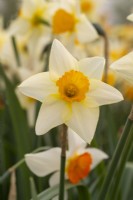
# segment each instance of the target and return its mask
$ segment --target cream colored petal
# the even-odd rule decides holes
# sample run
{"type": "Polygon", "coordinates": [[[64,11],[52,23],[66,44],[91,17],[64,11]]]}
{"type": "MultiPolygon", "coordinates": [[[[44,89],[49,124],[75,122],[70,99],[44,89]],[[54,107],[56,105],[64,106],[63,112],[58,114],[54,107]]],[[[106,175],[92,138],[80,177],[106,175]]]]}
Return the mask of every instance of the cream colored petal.
{"type": "Polygon", "coordinates": [[[56,80],[63,75],[66,71],[75,70],[77,69],[77,61],[66,49],[59,41],[55,39],[53,42],[50,55],[49,67],[50,71],[51,78],[54,80],[56,80]]]}
{"type": "Polygon", "coordinates": [[[112,64],[110,67],[112,69],[119,73],[119,75],[128,81],[132,84],[133,84],[133,52],[130,52],[130,53],[121,58],[112,64]]]}
{"type": "Polygon", "coordinates": [[[19,90],[25,95],[38,100],[42,102],[44,101],[45,97],[49,96],[48,95],[57,93],[57,89],[56,84],[52,81],[51,81],[49,77],[49,73],[47,72],[42,72],[44,73],[39,73],[27,79],[19,85],[19,90]]]}
{"type": "Polygon", "coordinates": [[[80,60],[79,63],[79,70],[84,73],[84,74],[90,78],[98,79],[102,79],[104,67],[105,61],[106,60],[102,57],[94,57],[90,58],[85,58],[80,60]]]}
{"type": "Polygon", "coordinates": [[[76,26],[77,39],[81,42],[83,43],[90,42],[94,41],[95,40],[99,37],[96,30],[95,29],[91,23],[90,23],[85,15],[81,15],[76,26]]]}
{"type": "Polygon", "coordinates": [[[127,19],[131,21],[133,21],[133,14],[131,14],[127,16],[127,19]]]}
{"type": "Polygon", "coordinates": [[[88,99],[92,99],[90,100],[94,101],[94,107],[96,106],[100,106],[102,105],[115,103],[123,100],[123,96],[122,95],[118,90],[111,86],[99,80],[97,80],[91,79],[90,84],[90,88],[88,93],[87,94],[88,99]]]}
{"type": "Polygon", "coordinates": [[[85,104],[78,103],[74,103],[72,109],[72,116],[71,118],[66,124],[74,131],[85,141],[88,143],[90,143],[92,140],[93,139],[97,124],[99,116],[99,108],[89,108],[84,105],[85,104]]]}
{"type": "Polygon", "coordinates": [[[85,151],[91,154],[92,158],[92,162],[91,169],[94,169],[102,160],[107,159],[108,159],[108,155],[101,150],[100,150],[96,148],[87,148],[85,151]]]}
{"type": "MultiPolygon", "coordinates": [[[[51,187],[57,185],[55,184],[59,184],[60,174],[60,172],[57,172],[52,175],[51,176],[49,180],[49,184],[51,187]]],[[[68,198],[67,192],[65,190],[64,200],[67,200],[68,198]]],[[[55,196],[55,197],[51,199],[53,200],[58,200],[59,198],[59,196],[55,196]]]]}
{"type": "Polygon", "coordinates": [[[27,165],[32,172],[38,176],[42,177],[47,175],[60,169],[60,159],[61,149],[59,148],[53,148],[51,149],[43,152],[32,154],[26,154],[25,156],[25,160],[27,165]]]}
{"type": "Polygon", "coordinates": [[[35,120],[36,108],[36,103],[35,102],[31,104],[27,110],[27,114],[28,122],[30,127],[34,127],[35,120]]]}
{"type": "Polygon", "coordinates": [[[56,173],[52,174],[49,180],[49,184],[51,187],[57,184],[59,184],[60,179],[59,181],[60,177],[60,172],[54,172],[56,173]]]}
{"type": "Polygon", "coordinates": [[[63,101],[60,100],[53,97],[50,97],[43,103],[39,112],[39,113],[36,124],[36,133],[37,135],[41,135],[46,133],[51,129],[55,127],[64,123],[64,113],[67,112],[66,105],[63,101]]]}
{"type": "Polygon", "coordinates": [[[73,129],[68,128],[68,146],[70,154],[72,154],[78,150],[80,148],[85,148],[86,144],[86,143],[77,133],[72,130],[73,129]]]}
{"type": "Polygon", "coordinates": [[[18,19],[12,22],[10,27],[9,28],[8,32],[10,36],[11,35],[12,36],[18,34],[19,35],[20,34],[24,34],[29,30],[30,26],[29,22],[21,18],[18,18],[18,19]]]}

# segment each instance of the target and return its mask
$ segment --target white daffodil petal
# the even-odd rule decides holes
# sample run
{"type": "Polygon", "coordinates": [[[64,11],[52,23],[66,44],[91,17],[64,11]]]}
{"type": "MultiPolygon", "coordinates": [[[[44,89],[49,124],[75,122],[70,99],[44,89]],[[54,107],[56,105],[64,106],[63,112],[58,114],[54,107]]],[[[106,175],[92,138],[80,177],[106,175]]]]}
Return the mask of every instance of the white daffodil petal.
{"type": "Polygon", "coordinates": [[[112,64],[110,67],[112,69],[119,73],[120,75],[132,84],[133,84],[133,52],[130,52],[130,53],[121,58],[112,64]]]}
{"type": "Polygon", "coordinates": [[[96,148],[87,148],[85,151],[91,154],[92,158],[92,162],[91,169],[94,169],[102,160],[107,159],[108,159],[108,155],[102,151],[96,148]]]}
{"type": "Polygon", "coordinates": [[[118,90],[107,84],[99,80],[95,80],[91,79],[90,84],[90,88],[88,93],[87,94],[89,100],[89,98],[91,99],[95,102],[94,107],[97,106],[103,105],[106,104],[110,104],[118,102],[123,100],[123,96],[122,95],[118,90]]]}
{"type": "Polygon", "coordinates": [[[52,174],[49,180],[49,184],[51,187],[57,184],[59,184],[60,179],[59,181],[60,176],[60,172],[54,172],[56,173],[52,174]]]}
{"type": "MultiPolygon", "coordinates": [[[[49,184],[51,187],[56,185],[59,184],[60,172],[57,172],[52,175],[51,176],[49,180],[49,184]]],[[[65,190],[64,200],[67,200],[68,198],[67,192],[65,190]]],[[[58,200],[59,198],[59,196],[55,196],[55,197],[51,199],[53,200],[58,200]]]]}
{"type": "Polygon", "coordinates": [[[31,97],[40,101],[43,102],[45,98],[46,97],[51,94],[53,94],[57,93],[57,88],[55,83],[50,80],[49,76],[49,72],[42,72],[44,73],[39,73],[27,79],[19,85],[19,90],[25,95],[31,97]]]}
{"type": "Polygon", "coordinates": [[[94,57],[90,58],[85,58],[80,60],[79,63],[79,70],[84,73],[84,74],[90,78],[96,79],[100,79],[101,81],[103,74],[104,67],[105,61],[106,60],[102,57],[94,57]]]}
{"type": "Polygon", "coordinates": [[[95,29],[92,24],[88,21],[87,17],[86,17],[83,13],[80,17],[78,22],[76,26],[77,38],[80,42],[84,43],[87,42],[91,42],[95,40],[99,37],[96,30],[95,29]]]}
{"type": "Polygon", "coordinates": [[[27,154],[25,155],[25,159],[26,163],[31,171],[38,176],[45,176],[60,169],[60,159],[61,149],[59,148],[53,148],[51,149],[43,152],[32,154],[27,154]]]}
{"type": "Polygon", "coordinates": [[[89,108],[82,104],[76,103],[74,103],[72,107],[72,116],[71,118],[66,124],[74,131],[85,141],[88,143],[90,143],[93,138],[96,128],[99,116],[99,108],[89,108]]]}
{"type": "Polygon", "coordinates": [[[70,154],[72,154],[78,150],[80,148],[85,148],[86,147],[86,143],[77,133],[72,130],[73,129],[68,128],[68,146],[70,154]]]}
{"type": "Polygon", "coordinates": [[[133,14],[131,14],[127,16],[127,19],[131,21],[133,21],[133,14]]]}
{"type": "Polygon", "coordinates": [[[53,42],[50,55],[49,67],[50,71],[51,78],[54,80],[56,80],[60,77],[66,72],[72,70],[72,69],[75,70],[77,69],[77,61],[65,48],[59,41],[55,39],[53,42]]]}
{"type": "Polygon", "coordinates": [[[36,124],[36,134],[39,135],[45,134],[47,132],[51,129],[57,126],[62,124],[63,122],[63,113],[66,109],[66,106],[64,102],[60,100],[55,98],[49,97],[42,105],[40,110],[39,113],[36,124]]]}

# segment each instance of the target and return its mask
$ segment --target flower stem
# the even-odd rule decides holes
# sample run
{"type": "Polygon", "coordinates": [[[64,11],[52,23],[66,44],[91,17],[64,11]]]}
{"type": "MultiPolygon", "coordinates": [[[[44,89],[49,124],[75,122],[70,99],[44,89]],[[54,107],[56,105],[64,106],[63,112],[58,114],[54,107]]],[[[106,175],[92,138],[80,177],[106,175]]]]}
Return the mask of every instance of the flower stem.
{"type": "Polygon", "coordinates": [[[108,37],[106,33],[102,27],[98,24],[93,23],[95,24],[93,24],[99,35],[103,38],[104,42],[104,50],[105,64],[104,80],[104,82],[106,82],[107,84],[108,79],[107,81],[108,75],[107,77],[108,73],[108,70],[109,66],[108,68],[109,61],[108,63],[109,59],[109,44],[108,37]]]}
{"type": "Polygon", "coordinates": [[[125,125],[121,138],[118,143],[117,145],[113,156],[108,169],[107,174],[104,180],[102,187],[101,192],[99,196],[99,200],[103,200],[105,199],[107,194],[113,178],[116,171],[117,166],[121,157],[124,147],[126,144],[127,139],[129,135],[131,128],[133,124],[133,105],[132,108],[125,125]]]}
{"type": "Polygon", "coordinates": [[[21,64],[19,54],[17,45],[16,40],[14,36],[11,37],[13,47],[16,60],[16,62],[18,66],[18,68],[21,64]]]}
{"type": "Polygon", "coordinates": [[[61,147],[62,151],[61,152],[61,156],[60,171],[60,177],[59,192],[59,200],[64,200],[64,193],[65,177],[65,169],[66,157],[67,141],[67,127],[64,123],[62,127],[61,138],[61,147]]]}

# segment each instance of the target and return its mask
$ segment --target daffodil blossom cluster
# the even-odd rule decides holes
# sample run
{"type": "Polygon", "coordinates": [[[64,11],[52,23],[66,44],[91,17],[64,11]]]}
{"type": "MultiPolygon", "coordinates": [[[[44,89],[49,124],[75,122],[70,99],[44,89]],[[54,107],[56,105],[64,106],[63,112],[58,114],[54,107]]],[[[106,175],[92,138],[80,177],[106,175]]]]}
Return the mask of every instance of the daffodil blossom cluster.
{"type": "MultiPolygon", "coordinates": [[[[119,137],[123,128],[123,122],[119,123],[116,118],[119,118],[117,106],[103,106],[120,102],[119,106],[123,105],[123,95],[128,101],[133,101],[133,54],[132,50],[133,38],[133,29],[132,25],[133,17],[132,13],[126,18],[131,21],[130,24],[116,26],[108,21],[108,12],[104,12],[105,0],[22,0],[20,4],[15,18],[10,23],[7,29],[3,28],[3,19],[0,17],[0,74],[0,97],[0,127],[2,131],[0,142],[5,145],[12,144],[7,148],[12,149],[13,143],[16,149],[13,149],[15,161],[24,156],[24,160],[29,169],[36,175],[45,179],[45,176],[50,175],[49,182],[49,187],[57,186],[62,184],[59,178],[62,171],[61,158],[63,148],[58,147],[60,139],[58,133],[61,125],[66,127],[68,134],[68,141],[65,141],[66,145],[66,158],[64,175],[66,182],[75,187],[77,183],[88,184],[93,183],[93,179],[99,174],[94,172],[94,178],[92,170],[105,160],[112,157],[116,141],[119,137]],[[47,150],[35,153],[29,153],[34,149],[40,147],[42,144],[47,150]],[[98,29],[99,26],[105,35],[99,34],[98,29]],[[11,129],[10,134],[12,139],[8,141],[8,137],[9,129],[11,129]],[[6,120],[4,124],[1,118],[2,114],[6,120]],[[103,36],[107,36],[107,44],[105,41],[103,36]],[[5,128],[6,123],[9,127],[5,128]],[[100,116],[100,110],[103,111],[100,116]],[[118,122],[120,126],[115,125],[118,122]],[[21,145],[21,139],[24,144],[21,145]]],[[[103,178],[106,176],[106,167],[108,160],[104,163],[105,170],[101,170],[103,178]]],[[[14,168],[10,168],[9,173],[16,169],[19,164],[14,168]]],[[[1,158],[6,160],[6,156],[1,158]]],[[[13,198],[9,194],[9,199],[13,198]]]]}

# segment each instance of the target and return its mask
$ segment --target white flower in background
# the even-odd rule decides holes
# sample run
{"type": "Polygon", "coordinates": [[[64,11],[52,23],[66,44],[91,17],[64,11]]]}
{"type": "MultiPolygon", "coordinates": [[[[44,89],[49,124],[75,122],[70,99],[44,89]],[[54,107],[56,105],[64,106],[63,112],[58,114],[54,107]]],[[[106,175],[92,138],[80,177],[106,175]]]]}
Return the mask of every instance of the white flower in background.
{"type": "Polygon", "coordinates": [[[42,37],[47,34],[49,33],[49,29],[47,25],[44,23],[43,22],[48,20],[49,19],[48,8],[48,2],[44,0],[23,0],[22,3],[19,13],[17,18],[12,22],[9,30],[10,34],[15,35],[23,35],[23,34],[27,35],[27,37],[31,38],[34,40],[35,40],[42,36],[42,37]]]}
{"type": "Polygon", "coordinates": [[[131,21],[133,21],[133,13],[129,15],[128,15],[127,19],[131,21]]]}
{"type": "Polygon", "coordinates": [[[53,8],[51,10],[51,15],[52,19],[51,20],[52,32],[57,36],[59,35],[65,37],[69,40],[71,38],[73,38],[75,40],[77,40],[82,43],[89,42],[90,42],[98,38],[98,36],[97,32],[93,26],[88,20],[86,16],[80,12],[79,6],[77,1],[70,1],[63,0],[55,2],[58,4],[53,4],[53,8]]]}
{"type": "Polygon", "coordinates": [[[100,17],[104,14],[102,11],[102,9],[105,5],[106,0],[80,0],[80,7],[82,12],[86,14],[89,18],[90,19],[94,21],[94,22],[99,21],[100,21],[100,17]]]}
{"type": "Polygon", "coordinates": [[[36,100],[32,98],[28,97],[27,97],[21,93],[18,89],[17,87],[15,91],[15,92],[22,108],[27,111],[27,116],[28,122],[30,127],[33,127],[35,122],[35,118],[36,104],[36,100]]]}
{"type": "Polygon", "coordinates": [[[133,84],[133,52],[131,52],[129,53],[115,62],[113,63],[112,64],[110,67],[113,71],[114,70],[120,74],[118,75],[122,75],[121,76],[132,84],[133,84]]]}
{"type": "Polygon", "coordinates": [[[49,72],[40,73],[33,76],[23,82],[19,87],[20,91],[27,96],[34,98],[42,102],[42,104],[36,124],[36,134],[41,135],[47,132],[52,128],[64,123],[78,134],[81,138],[90,143],[94,135],[99,116],[99,106],[101,105],[114,103],[123,100],[123,98],[120,92],[114,88],[102,82],[101,80],[104,68],[104,59],[101,57],[97,57],[87,58],[77,61],[64,47],[58,40],[54,40],[51,50],[49,65],[49,72]]]}
{"type": "MultiPolygon", "coordinates": [[[[108,155],[102,151],[96,148],[86,148],[86,144],[76,133],[69,129],[68,134],[68,145],[69,149],[66,153],[66,160],[65,175],[65,179],[68,179],[71,183],[75,184],[77,183],[84,178],[87,177],[91,170],[95,168],[101,161],[108,158],[108,155]]],[[[36,174],[38,176],[45,176],[51,173],[56,172],[56,173],[51,176],[50,181],[50,185],[54,185],[58,183],[59,183],[60,160],[61,149],[57,147],[46,151],[34,154],[27,154],[25,155],[25,159],[26,163],[32,172],[36,174]]]]}

